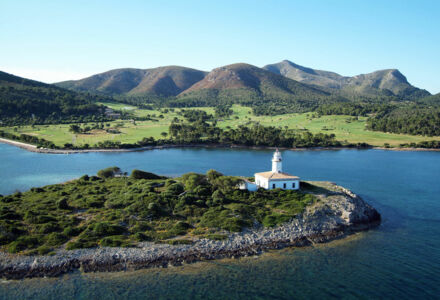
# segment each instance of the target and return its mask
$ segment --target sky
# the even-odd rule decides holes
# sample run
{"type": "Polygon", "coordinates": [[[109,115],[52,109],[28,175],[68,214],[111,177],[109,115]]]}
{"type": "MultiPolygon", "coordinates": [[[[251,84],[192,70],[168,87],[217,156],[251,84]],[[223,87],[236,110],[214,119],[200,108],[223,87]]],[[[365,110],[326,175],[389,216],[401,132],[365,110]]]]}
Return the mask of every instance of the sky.
{"type": "Polygon", "coordinates": [[[351,0],[265,1],[261,0],[181,1],[131,1],[92,1],[54,1],[0,0],[0,70],[21,76],[49,83],[72,79],[78,79],[112,69],[125,67],[150,68],[167,65],[179,65],[208,71],[219,66],[240,62],[246,62],[260,67],[286,59],[307,67],[337,72],[342,75],[349,76],[390,68],[397,68],[405,75],[410,83],[433,93],[440,93],[440,82],[438,72],[440,68],[440,0],[414,0],[351,0]]]}

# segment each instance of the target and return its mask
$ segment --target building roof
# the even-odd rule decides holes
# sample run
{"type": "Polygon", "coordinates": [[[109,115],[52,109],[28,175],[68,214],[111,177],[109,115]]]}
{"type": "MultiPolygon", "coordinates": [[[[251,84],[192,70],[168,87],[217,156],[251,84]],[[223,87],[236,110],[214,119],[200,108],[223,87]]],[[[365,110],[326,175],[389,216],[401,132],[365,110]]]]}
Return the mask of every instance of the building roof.
{"type": "Polygon", "coordinates": [[[265,172],[255,173],[255,176],[259,175],[259,176],[272,180],[281,180],[285,179],[298,180],[299,178],[298,176],[294,176],[284,172],[277,172],[267,171],[269,172],[265,172]]]}

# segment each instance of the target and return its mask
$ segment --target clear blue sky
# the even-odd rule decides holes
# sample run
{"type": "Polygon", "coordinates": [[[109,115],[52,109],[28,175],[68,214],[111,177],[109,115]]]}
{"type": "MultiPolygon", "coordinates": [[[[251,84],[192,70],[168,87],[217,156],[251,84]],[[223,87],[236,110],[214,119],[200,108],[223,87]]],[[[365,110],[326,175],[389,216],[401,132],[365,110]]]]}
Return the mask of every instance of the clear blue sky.
{"type": "Polygon", "coordinates": [[[127,67],[148,68],[166,65],[181,65],[206,70],[231,63],[244,62],[260,66],[286,59],[305,66],[338,72],[343,75],[354,75],[387,68],[398,68],[408,79],[410,83],[434,93],[440,92],[440,16],[440,1],[371,0],[283,1],[188,1],[52,1],[0,0],[0,70],[48,82],[79,78],[114,68],[127,67]]]}

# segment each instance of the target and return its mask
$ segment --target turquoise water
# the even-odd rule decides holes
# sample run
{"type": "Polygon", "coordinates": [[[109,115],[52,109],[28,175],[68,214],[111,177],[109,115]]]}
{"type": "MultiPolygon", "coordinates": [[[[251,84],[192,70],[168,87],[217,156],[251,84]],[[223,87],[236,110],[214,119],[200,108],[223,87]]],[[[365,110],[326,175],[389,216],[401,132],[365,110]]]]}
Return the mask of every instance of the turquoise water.
{"type": "MultiPolygon", "coordinates": [[[[440,152],[401,152],[374,150],[339,150],[335,151],[283,151],[284,170],[310,180],[329,180],[352,189],[379,210],[384,220],[379,228],[347,239],[313,247],[276,251],[257,257],[199,263],[178,268],[158,269],[120,273],[82,274],[78,272],[58,278],[0,282],[0,299],[174,299],[185,298],[208,299],[325,299],[329,298],[398,299],[438,299],[440,294],[440,152]]],[[[6,194],[36,186],[63,181],[88,173],[92,174],[104,167],[116,165],[127,171],[137,168],[168,175],[177,175],[190,171],[204,172],[212,168],[231,175],[248,175],[269,169],[272,151],[205,149],[174,149],[129,153],[99,153],[60,155],[31,153],[8,145],[0,144],[0,193],[6,194]]]]}

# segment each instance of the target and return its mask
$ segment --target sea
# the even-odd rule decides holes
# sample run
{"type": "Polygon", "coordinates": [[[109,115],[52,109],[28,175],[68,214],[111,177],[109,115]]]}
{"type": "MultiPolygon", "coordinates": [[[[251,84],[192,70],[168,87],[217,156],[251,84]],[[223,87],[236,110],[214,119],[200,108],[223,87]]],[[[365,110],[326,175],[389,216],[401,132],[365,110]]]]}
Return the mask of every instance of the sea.
{"type": "MultiPolygon", "coordinates": [[[[82,273],[78,271],[56,278],[41,278],[0,281],[0,299],[234,299],[440,299],[440,152],[430,151],[344,150],[326,150],[282,151],[284,171],[299,176],[304,180],[321,180],[334,182],[352,190],[377,209],[382,216],[382,225],[370,231],[358,233],[344,239],[302,248],[293,248],[271,251],[259,256],[203,262],[176,267],[112,273],[82,273]]],[[[47,154],[29,152],[10,145],[0,144],[0,194],[6,195],[33,187],[64,182],[86,174],[92,175],[102,168],[117,166],[128,172],[139,169],[163,175],[178,176],[187,172],[205,173],[208,169],[215,169],[227,175],[251,176],[256,172],[270,170],[273,150],[198,148],[166,149],[137,152],[109,153],[47,154]]]]}

